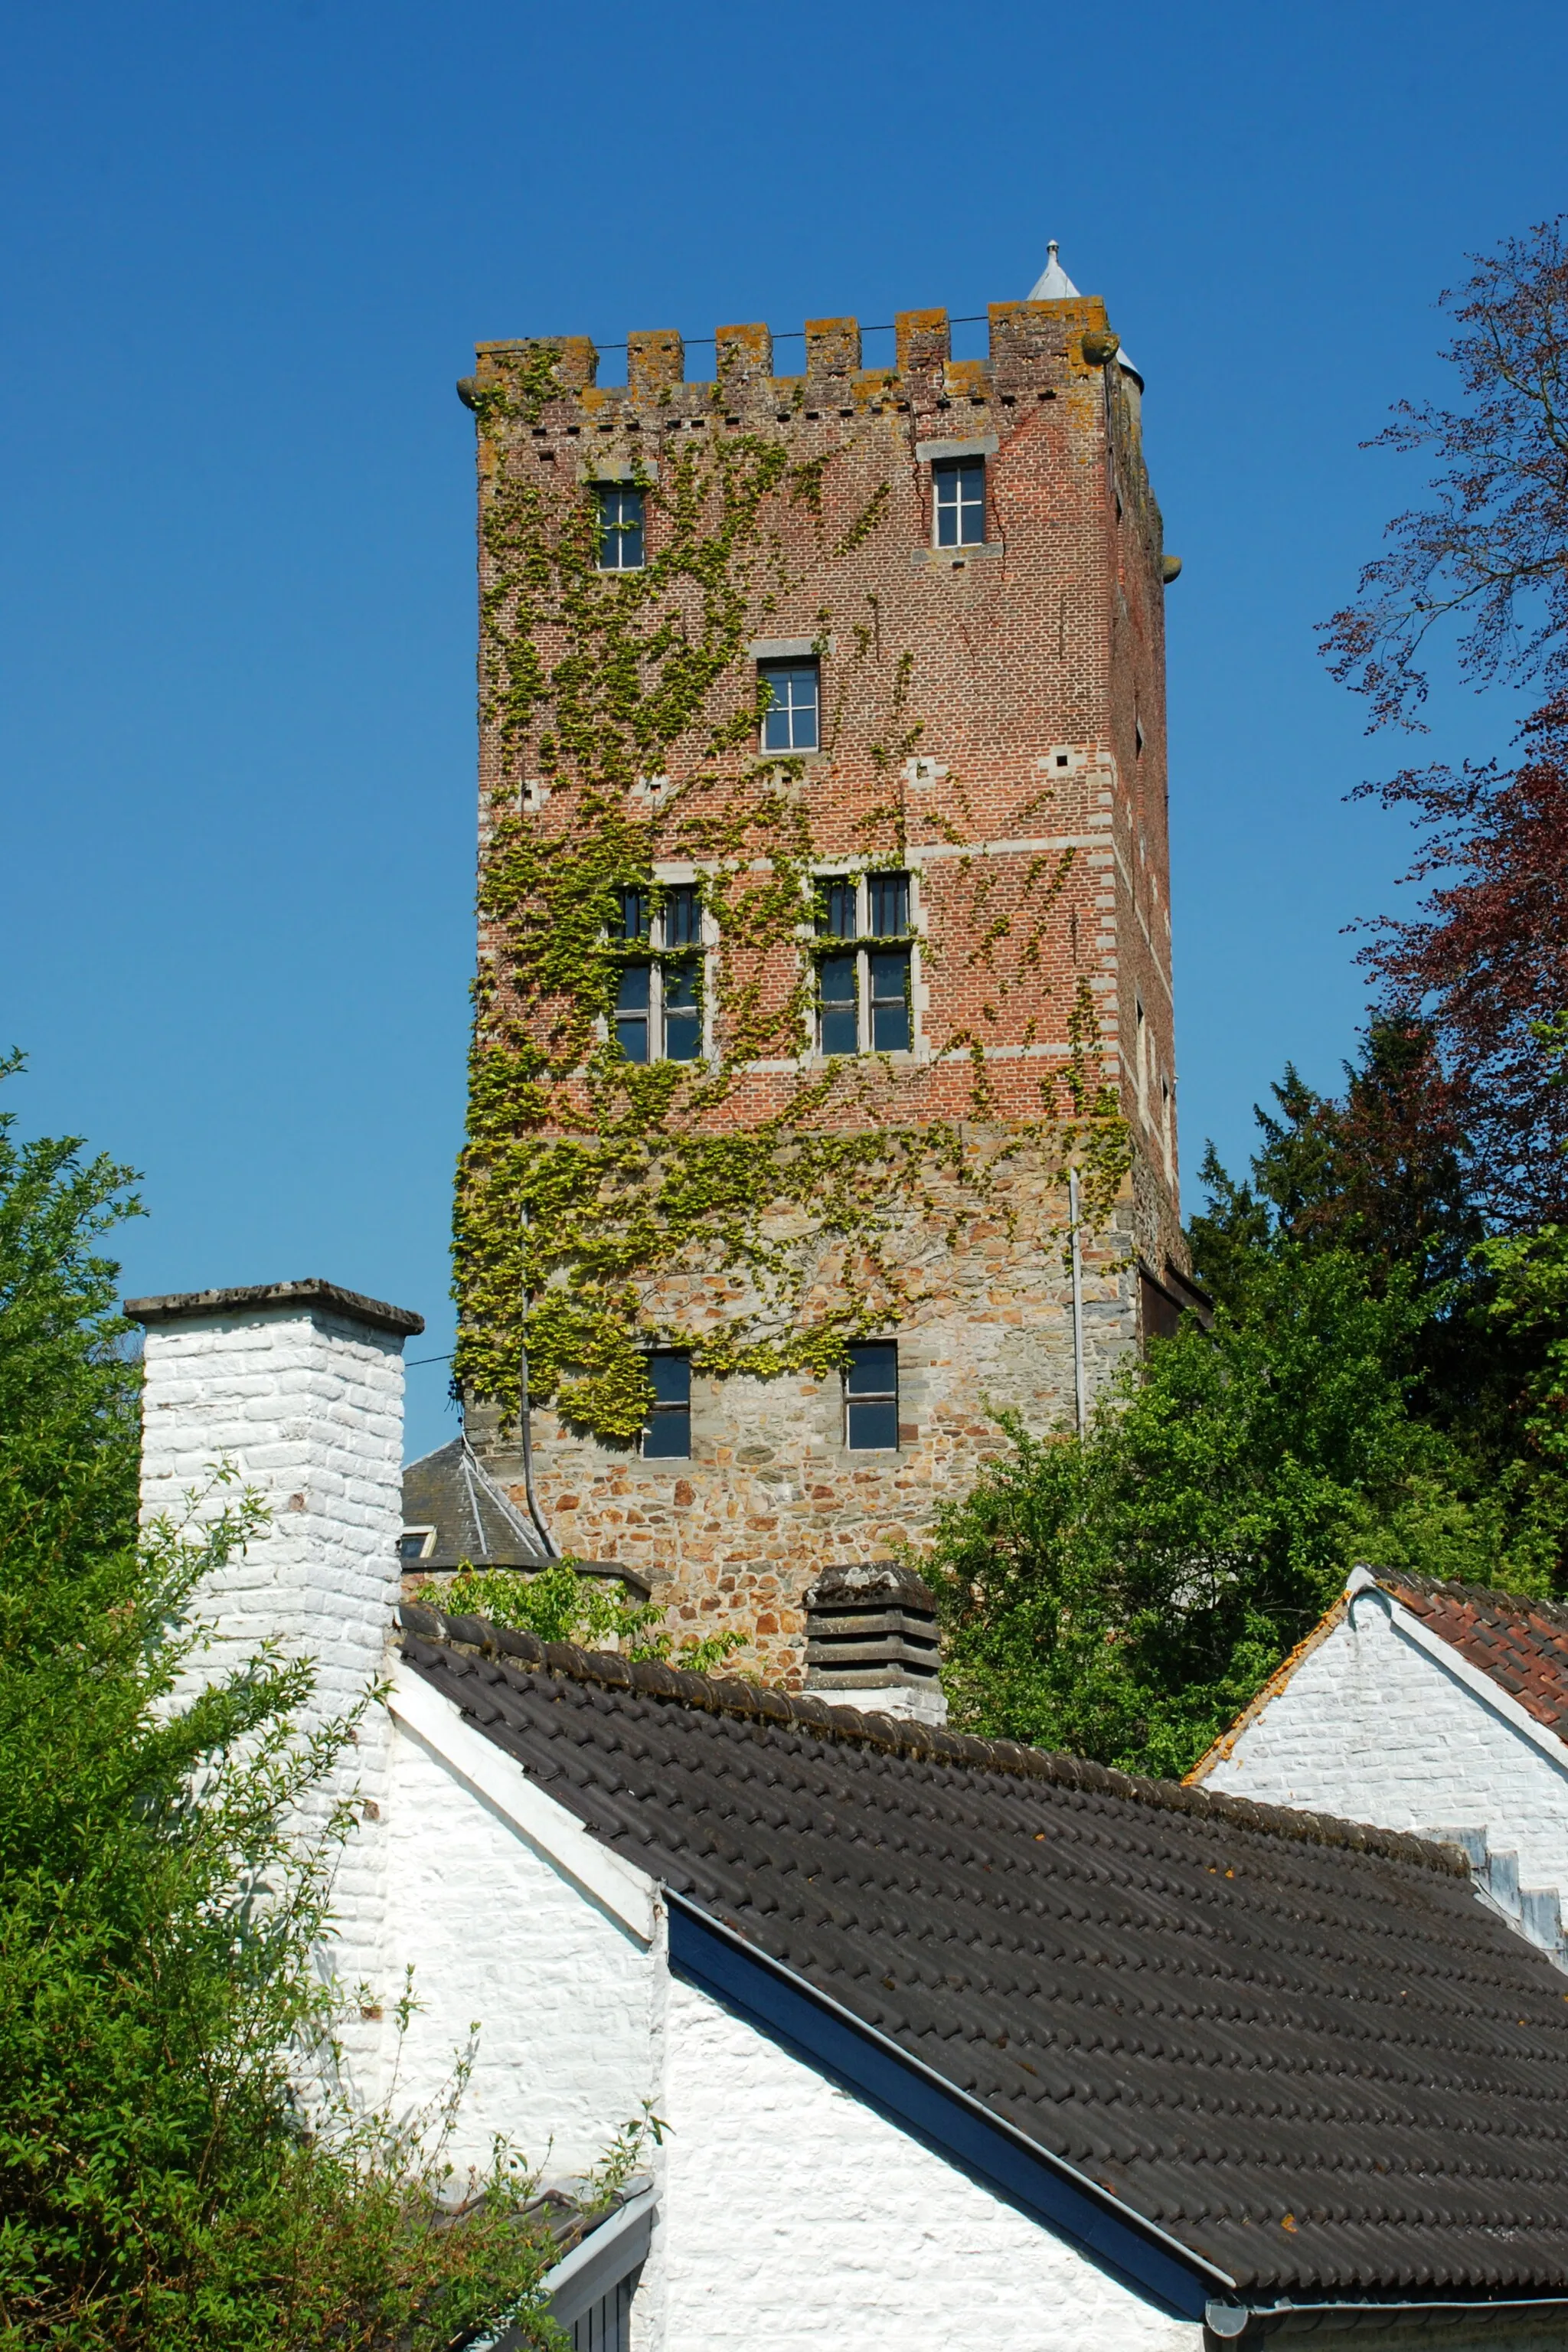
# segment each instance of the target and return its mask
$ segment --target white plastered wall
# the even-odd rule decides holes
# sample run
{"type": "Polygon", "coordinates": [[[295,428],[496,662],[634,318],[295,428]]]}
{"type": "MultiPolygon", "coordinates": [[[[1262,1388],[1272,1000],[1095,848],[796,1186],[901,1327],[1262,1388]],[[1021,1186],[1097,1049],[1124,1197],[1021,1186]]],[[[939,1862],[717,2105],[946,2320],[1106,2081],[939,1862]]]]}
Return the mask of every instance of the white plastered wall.
{"type": "Polygon", "coordinates": [[[416,2001],[398,2062],[397,2107],[422,2107],[438,2098],[472,2032],[478,2056],[450,2152],[461,2170],[487,2163],[493,2136],[505,2137],[550,2185],[568,2186],[604,2156],[618,2127],[636,2117],[653,2091],[653,2037],[661,1921],[653,1882],[592,1841],[574,1818],[528,1781],[520,1766],[463,1721],[447,1699],[400,1665],[393,1697],[393,1874],[387,1977],[389,2008],[410,1965],[416,2001]]]}
{"type": "MultiPolygon", "coordinates": [[[[208,1521],[248,1487],[258,1491],[270,1510],[269,1523],[239,1557],[203,1586],[195,1603],[213,1637],[193,1665],[193,1679],[237,1668],[272,1639],[286,1656],[314,1660],[317,1687],[310,1717],[319,1720],[348,1711],[386,1670],[398,1591],[404,1384],[401,1337],[329,1308],[290,1302],[151,1322],[145,1340],[142,1519],[187,1517],[191,1494],[203,1495],[195,1517],[208,1521]],[[213,1487],[212,1469],[226,1462],[238,1474],[237,1484],[213,1487]]],[[[379,1706],[364,1715],[355,1745],[312,1809],[320,1818],[335,1797],[355,1787],[364,1801],[364,1816],[336,1865],[332,1965],[347,1988],[381,1976],[387,1874],[385,1801],[390,1728],[379,1706]]],[[[342,2033],[355,2085],[369,2099],[379,2095],[380,2021],[351,2013],[342,2033]]]]}
{"type": "Polygon", "coordinates": [[[1231,1750],[1203,1775],[1204,1785],[1264,1801],[1322,1811],[1399,1831],[1484,1829],[1491,1851],[1517,1851],[1521,1883],[1554,1889],[1568,1899],[1568,1748],[1379,1589],[1367,1582],[1352,1590],[1344,1615],[1234,1741],[1231,1750]]]}
{"type": "Polygon", "coordinates": [[[637,2352],[753,2352],[760,2344],[776,2352],[1200,2352],[1202,2327],[1170,2319],[1040,2225],[1018,2212],[694,1988],[668,1979],[658,2112],[671,2126],[658,2159],[659,2221],[632,2316],[637,2352]]]}

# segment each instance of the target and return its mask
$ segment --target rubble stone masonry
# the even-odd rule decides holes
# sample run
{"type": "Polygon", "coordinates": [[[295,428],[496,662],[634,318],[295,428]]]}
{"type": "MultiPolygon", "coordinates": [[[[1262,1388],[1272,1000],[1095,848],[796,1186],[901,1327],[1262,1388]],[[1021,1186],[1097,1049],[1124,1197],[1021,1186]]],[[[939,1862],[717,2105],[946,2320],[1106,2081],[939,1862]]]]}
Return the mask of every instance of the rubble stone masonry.
{"type": "MultiPolygon", "coordinates": [[[[599,387],[591,344],[555,341],[565,393],[491,429],[548,500],[581,499],[593,480],[652,477],[678,447],[740,433],[784,442],[794,469],[816,461],[819,499],[780,502],[791,584],[758,642],[818,647],[824,744],[799,772],[821,866],[904,864],[912,877],[914,1051],[898,1061],[896,1106],[881,1066],[868,1059],[855,1119],[954,1124],[994,1178],[985,1214],[954,1219],[951,1173],[937,1160],[888,1207],[887,1256],[917,1277],[899,1340],[900,1441],[896,1453],[849,1452],[838,1378],[693,1379],[691,1458],[649,1461],[534,1412],[536,1490],[559,1543],[582,1557],[623,1561],[651,1580],[679,1630],[741,1627],[770,1675],[800,1679],[803,1591],[825,1563],[876,1558],[923,1536],[937,1501],[962,1494],[1005,1442],[996,1415],[1010,1408],[1038,1432],[1072,1420],[1073,1340],[1060,1170],[1037,1138],[1042,1083],[1068,1059],[1070,1013],[1086,981],[1099,1021],[1095,1066],[1119,1090],[1134,1160],[1113,1215],[1083,1241],[1086,1358],[1091,1392],[1139,1341],[1150,1306],[1184,1268],[1177,1196],[1168,847],[1163,528],[1142,457],[1139,380],[1121,365],[1101,301],[1082,299],[992,305],[988,360],[953,362],[944,311],[900,315],[894,367],[864,368],[854,320],[807,322],[803,374],[776,375],[770,333],[759,325],[720,329],[715,377],[689,381],[679,335],[633,334],[626,387],[599,387]],[[984,541],[933,546],[932,462],[969,452],[987,461],[984,541]],[[867,859],[867,811],[892,793],[906,853],[867,859]],[[886,745],[908,721],[919,739],[889,773],[886,745]],[[1044,912],[1037,945],[1020,960],[1019,942],[1044,912]],[[1017,966],[999,994],[997,955],[1017,966]]],[[[744,1277],[686,1265],[647,1286],[647,1310],[698,1330],[735,1311],[744,1277]]],[[[531,779],[506,785],[498,730],[481,730],[480,853],[498,790],[517,789],[524,819],[547,830],[571,817],[531,779]]],[[[716,1117],[741,1126],[775,1112],[815,1050],[803,1036],[800,1059],[751,1068],[716,1117]]],[[[474,1439],[521,1498],[515,1429],[476,1402],[468,1419],[474,1439]]],[[[476,394],[533,345],[479,345],[476,394]]],[[[755,697],[752,667],[713,688],[718,719],[755,697]]],[[[821,1283],[856,1283],[858,1268],[828,1237],[820,1244],[821,1283]]],[[[692,878],[670,845],[653,870],[666,883],[692,878]]],[[[649,550],[661,518],[649,498],[649,550]]]]}

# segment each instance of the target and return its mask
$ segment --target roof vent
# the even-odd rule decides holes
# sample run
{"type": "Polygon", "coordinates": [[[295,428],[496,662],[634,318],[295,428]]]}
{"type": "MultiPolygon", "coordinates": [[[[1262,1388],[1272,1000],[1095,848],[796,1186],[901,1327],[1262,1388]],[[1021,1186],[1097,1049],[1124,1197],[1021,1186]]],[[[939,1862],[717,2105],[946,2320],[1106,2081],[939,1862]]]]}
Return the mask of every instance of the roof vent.
{"type": "Polygon", "coordinates": [[[804,1596],[807,1613],[807,1687],[815,1692],[875,1711],[940,1724],[946,1720],[946,1705],[939,1679],[940,1654],[934,1595],[915,1571],[894,1560],[827,1567],[804,1596]]]}

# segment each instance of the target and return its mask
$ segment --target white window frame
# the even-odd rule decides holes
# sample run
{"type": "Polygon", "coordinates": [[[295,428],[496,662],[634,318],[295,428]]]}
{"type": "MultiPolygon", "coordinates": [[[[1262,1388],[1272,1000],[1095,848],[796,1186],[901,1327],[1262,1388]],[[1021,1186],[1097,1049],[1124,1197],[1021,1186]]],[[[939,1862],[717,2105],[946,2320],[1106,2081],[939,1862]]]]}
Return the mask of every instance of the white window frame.
{"type": "Polygon", "coordinates": [[[617,576],[647,569],[647,515],[646,488],[640,481],[623,479],[611,480],[598,479],[591,485],[591,493],[595,500],[597,525],[600,536],[596,572],[610,576],[617,576]],[[619,517],[615,526],[607,526],[605,520],[605,509],[610,495],[623,496],[629,491],[637,495],[641,502],[641,520],[638,527],[642,542],[642,555],[637,563],[606,562],[604,558],[613,551],[618,557],[625,549],[625,535],[619,517]]]}
{"type": "MultiPolygon", "coordinates": [[[[695,1068],[712,1061],[710,971],[716,938],[710,914],[699,895],[698,939],[689,945],[672,948],[663,941],[666,910],[662,906],[650,922],[648,941],[637,943],[641,952],[626,956],[626,964],[647,964],[649,970],[648,1032],[649,1052],[647,1061],[631,1066],[647,1067],[668,1061],[664,984],[664,961],[678,958],[689,960],[699,971],[699,1049],[696,1056],[675,1066],[695,1068]]],[[[689,874],[675,877],[656,876],[646,894],[700,888],[696,876],[689,874]]],[[[600,1018],[600,1033],[605,1043],[616,1037],[616,1015],[613,1008],[607,1019],[600,1018]]],[[[612,944],[629,947],[634,943],[619,939],[612,944]]]]}
{"type": "MultiPolygon", "coordinates": [[[[764,760],[782,760],[814,757],[821,753],[823,731],[823,687],[821,656],[814,646],[808,652],[759,657],[755,669],[759,682],[778,671],[795,671],[810,668],[816,675],[816,695],[814,706],[816,740],[810,746],[769,746],[766,740],[768,719],[772,712],[764,712],[759,723],[758,755],[764,760]]],[[[788,708],[792,734],[795,709],[792,701],[788,708]]]]}
{"type": "MultiPolygon", "coordinates": [[[[989,495],[988,457],[984,452],[973,449],[931,460],[931,544],[934,549],[949,553],[985,544],[989,495]],[[939,483],[944,478],[952,480],[956,489],[962,489],[962,468],[966,466],[979,466],[981,478],[980,514],[981,530],[976,540],[959,538],[950,543],[940,540],[939,483]]],[[[965,512],[971,509],[973,503],[957,497],[951,502],[957,513],[961,531],[965,512]]]]}
{"type": "MultiPolygon", "coordinates": [[[[816,894],[820,884],[851,883],[855,890],[855,936],[837,940],[830,951],[854,955],[856,961],[857,1043],[854,1058],[879,1054],[913,1056],[921,1038],[918,1015],[919,946],[918,868],[878,866],[857,869],[818,869],[812,874],[812,938],[819,962],[824,941],[835,937],[815,929],[816,894]],[[907,928],[901,938],[890,943],[906,950],[909,958],[909,993],[910,1043],[904,1048],[879,1048],[873,1044],[870,956],[876,944],[868,931],[869,886],[871,878],[895,873],[903,875],[907,887],[907,928]]],[[[851,1058],[847,1055],[828,1054],[823,1045],[820,988],[814,978],[810,1048],[817,1060],[851,1058]]]]}

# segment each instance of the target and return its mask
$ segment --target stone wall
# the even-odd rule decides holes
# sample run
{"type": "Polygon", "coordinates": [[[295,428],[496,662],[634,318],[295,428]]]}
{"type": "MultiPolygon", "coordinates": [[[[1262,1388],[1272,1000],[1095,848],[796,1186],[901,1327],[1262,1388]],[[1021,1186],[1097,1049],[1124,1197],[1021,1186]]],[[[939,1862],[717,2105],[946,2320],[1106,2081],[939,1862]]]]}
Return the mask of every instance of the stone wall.
{"type": "MultiPolygon", "coordinates": [[[[1102,302],[1079,299],[992,305],[988,359],[954,362],[944,312],[900,314],[894,366],[865,367],[853,319],[808,324],[802,374],[778,374],[766,328],[721,329],[716,379],[689,381],[679,335],[634,335],[625,388],[596,385],[597,353],[581,338],[555,342],[561,391],[527,414],[488,410],[479,446],[481,514],[501,462],[543,513],[566,517],[594,479],[666,478],[683,455],[734,435],[784,447],[793,470],[771,509],[756,641],[818,647],[825,733],[787,786],[808,822],[817,871],[900,866],[911,876],[913,1047],[881,1066],[867,1055],[821,1111],[826,1129],[954,1128],[984,1157],[1060,1112],[1077,1003],[1086,990],[1100,1024],[1088,1075],[1112,1087],[1131,1133],[1135,1165],[1113,1219],[1087,1244],[1086,1357],[1091,1397],[1142,1337],[1136,1263],[1185,1265],[1177,1200],[1165,715],[1163,525],[1142,458],[1139,386],[1115,364],[1102,302]],[[931,464],[942,452],[985,449],[986,542],[934,549],[931,464]]],[[[563,1549],[634,1567],[656,1584],[680,1632],[734,1622],[770,1675],[799,1675],[800,1594],[820,1566],[921,1539],[937,1501],[962,1492],[1003,1443],[994,1408],[1013,1409],[1037,1433],[1071,1420],[1074,1385],[1061,1195],[1030,1141],[994,1203],[923,1206],[911,1181],[889,1205],[889,1255],[920,1270],[921,1297],[886,1323],[900,1343],[902,1432],[896,1457],[847,1453],[837,1379],[694,1379],[691,1460],[646,1464],[539,1409],[532,1432],[539,1495],[563,1549]]],[[[755,704],[755,665],[737,659],[711,687],[702,719],[626,814],[651,827],[653,876],[676,885],[704,872],[679,793],[713,764],[708,736],[755,704]],[[666,824],[658,787],[677,794],[666,824]]],[[[532,742],[509,746],[495,718],[480,728],[480,856],[501,815],[543,845],[571,839],[581,785],[532,742]]],[[[750,1304],[743,1276],[689,1261],[634,1283],[644,1324],[699,1332],[750,1304]]],[[[820,1057],[804,1031],[797,1054],[747,1065],[700,1115],[717,1133],[782,1117],[820,1057]]],[[[481,925],[479,951],[503,1015],[548,1045],[561,1008],[510,990],[506,925],[481,925]]],[[[829,1237],[797,1313],[810,1327],[828,1294],[877,1297],[876,1267],[837,1258],[829,1237]]],[[[476,1399],[468,1426],[492,1469],[521,1493],[515,1434],[476,1399]]],[[[482,343],[470,398],[481,404],[538,346],[482,343]]],[[[798,976],[799,950],[787,942],[754,975],[782,1003],[798,976]]],[[[570,634],[546,618],[537,642],[542,676],[572,660],[570,634]]],[[[696,633],[697,584],[674,580],[668,603],[696,633]]],[[[656,494],[647,502],[650,557],[663,524],[656,494]]]]}
{"type": "MultiPolygon", "coordinates": [[[[771,1380],[692,1377],[692,1451],[689,1459],[649,1460],[569,1428],[547,1407],[533,1411],[537,1495],[561,1549],[583,1558],[620,1562],[647,1580],[681,1634],[732,1626],[748,1636],[750,1663],[789,1687],[804,1685],[804,1592],[823,1566],[884,1557],[902,1544],[922,1545],[938,1504],[966,1493],[984,1462],[1008,1446],[996,1414],[1014,1411],[1036,1432],[1071,1426],[1076,1408],[1069,1275],[1063,1262],[1067,1202],[1034,1146],[1000,1163],[993,1198],[951,1246],[952,1186],[931,1171],[931,1205],[902,1215],[885,1242],[891,1256],[917,1270],[924,1297],[899,1326],[900,1448],[894,1454],[847,1449],[842,1379],[790,1372],[771,1380]]],[[[1109,1231],[1084,1239],[1084,1338],[1090,1393],[1101,1388],[1137,1339],[1134,1209],[1128,1189],[1109,1231]]],[[[660,1298],[693,1328],[724,1311],[700,1277],[671,1276],[660,1298]]],[[[480,1408],[469,1423],[520,1505],[524,1497],[515,1450],[480,1408]]]]}

